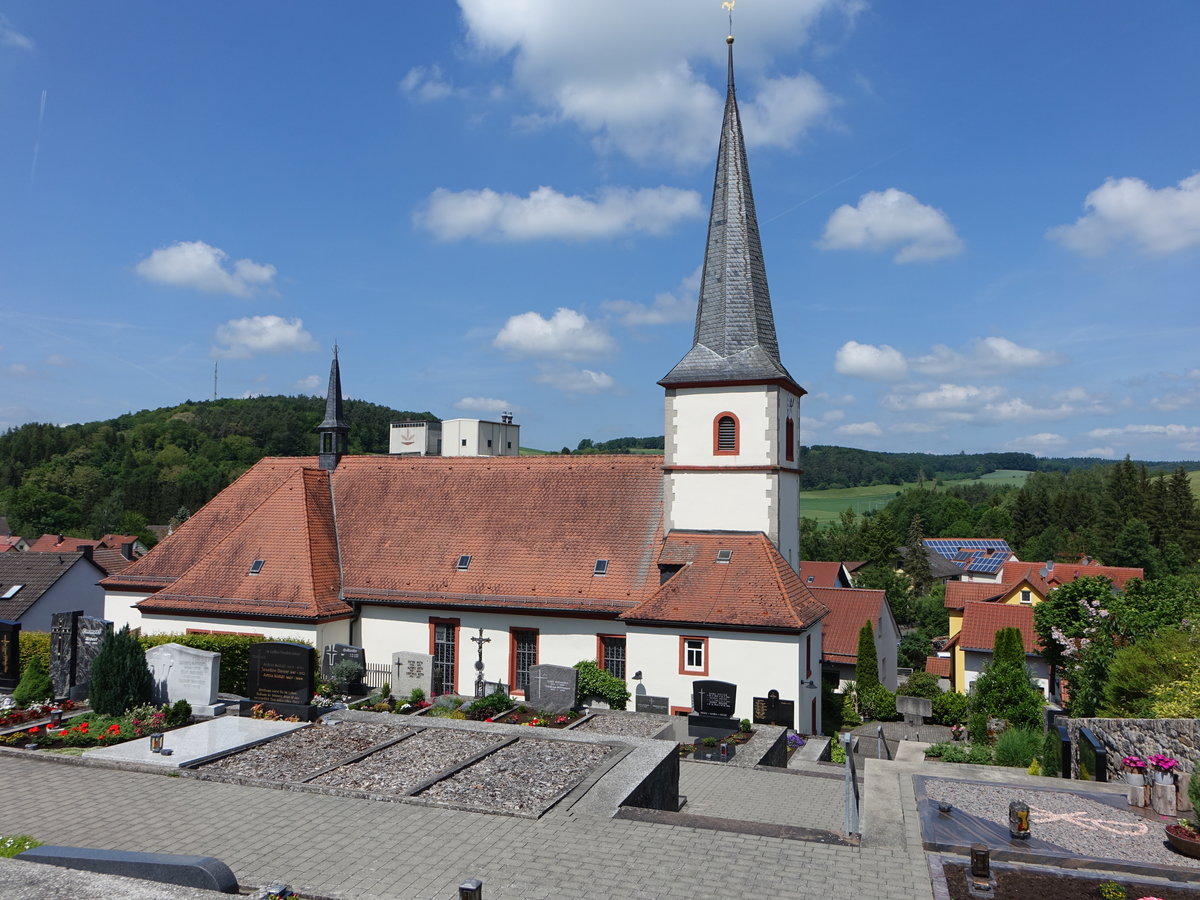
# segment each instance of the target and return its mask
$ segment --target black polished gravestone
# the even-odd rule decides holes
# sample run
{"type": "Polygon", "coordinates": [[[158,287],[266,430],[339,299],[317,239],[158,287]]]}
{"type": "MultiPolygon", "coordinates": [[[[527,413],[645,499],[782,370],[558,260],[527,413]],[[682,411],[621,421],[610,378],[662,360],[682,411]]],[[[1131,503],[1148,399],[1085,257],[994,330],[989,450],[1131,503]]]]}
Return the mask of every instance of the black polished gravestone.
{"type": "Polygon", "coordinates": [[[17,622],[0,619],[0,690],[12,691],[20,681],[20,667],[19,640],[21,625],[17,622]]]}
{"type": "Polygon", "coordinates": [[[311,702],[315,692],[315,678],[313,652],[309,646],[283,642],[260,642],[250,646],[247,686],[248,703],[244,704],[243,715],[248,707],[260,705],[286,718],[295,716],[305,721],[311,721],[321,713],[320,707],[313,707],[311,702]]]}
{"type": "Polygon", "coordinates": [[[670,715],[670,701],[669,697],[644,694],[640,694],[635,696],[635,711],[639,713],[647,713],[663,715],[670,715]]]}
{"type": "Polygon", "coordinates": [[[1077,744],[1078,762],[1078,779],[1100,782],[1107,782],[1107,750],[1090,729],[1085,727],[1079,729],[1079,736],[1077,744]]]}
{"type": "Polygon", "coordinates": [[[753,698],[753,713],[752,720],[754,724],[774,725],[794,729],[795,715],[795,701],[779,699],[778,691],[770,690],[766,698],[758,697],[753,698]]]}
{"type": "MultiPolygon", "coordinates": [[[[326,645],[322,656],[321,671],[322,679],[331,680],[333,667],[342,662],[351,662],[357,665],[363,674],[366,670],[365,648],[347,644],[336,643],[331,645],[326,645]]],[[[358,695],[367,693],[361,674],[358,678],[347,683],[346,688],[348,693],[358,695]]]]}
{"type": "Polygon", "coordinates": [[[78,620],[83,615],[83,611],[52,613],[51,620],[50,674],[55,698],[67,698],[71,689],[76,683],[76,656],[78,620]]]}
{"type": "Polygon", "coordinates": [[[90,685],[90,675],[93,661],[99,653],[106,638],[112,633],[113,623],[103,619],[80,615],[77,620],[76,627],[75,665],[74,682],[68,693],[69,698],[77,701],[87,698],[90,685]]]}

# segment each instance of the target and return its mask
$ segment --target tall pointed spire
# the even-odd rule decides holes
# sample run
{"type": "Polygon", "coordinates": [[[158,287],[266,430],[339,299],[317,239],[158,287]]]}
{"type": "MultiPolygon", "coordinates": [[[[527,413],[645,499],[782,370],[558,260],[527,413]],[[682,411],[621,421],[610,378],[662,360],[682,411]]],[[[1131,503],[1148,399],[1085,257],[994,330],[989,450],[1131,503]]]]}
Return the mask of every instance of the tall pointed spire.
{"type": "Polygon", "coordinates": [[[346,451],[349,426],[344,420],[342,394],[337,348],[335,344],[329,378],[324,419],[318,427],[320,444],[319,455],[319,464],[322,469],[331,470],[335,469],[340,458],[346,451]]]}
{"type": "Polygon", "coordinates": [[[715,176],[706,252],[692,349],[658,384],[667,387],[695,384],[745,383],[783,383],[804,393],[781,363],[758,228],[735,89],[733,63],[733,36],[728,37],[727,95],[715,176]]]}

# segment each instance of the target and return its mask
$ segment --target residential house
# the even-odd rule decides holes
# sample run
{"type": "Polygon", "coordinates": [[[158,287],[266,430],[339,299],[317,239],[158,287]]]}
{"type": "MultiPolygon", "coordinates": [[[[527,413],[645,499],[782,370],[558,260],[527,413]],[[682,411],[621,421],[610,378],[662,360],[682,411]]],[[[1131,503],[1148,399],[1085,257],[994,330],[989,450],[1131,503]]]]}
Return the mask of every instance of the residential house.
{"type": "Polygon", "coordinates": [[[105,590],[98,585],[105,572],[91,561],[89,548],[82,551],[66,551],[55,553],[0,553],[0,619],[20,622],[25,631],[49,631],[53,613],[79,610],[90,616],[102,617],[105,606],[105,590]]]}
{"type": "Polygon", "coordinates": [[[879,681],[892,692],[897,691],[898,679],[897,666],[901,633],[883,590],[841,589],[814,587],[812,591],[817,600],[829,608],[829,612],[824,621],[822,676],[831,680],[836,678],[840,690],[847,682],[856,680],[859,635],[864,624],[871,623],[875,638],[879,681]]]}

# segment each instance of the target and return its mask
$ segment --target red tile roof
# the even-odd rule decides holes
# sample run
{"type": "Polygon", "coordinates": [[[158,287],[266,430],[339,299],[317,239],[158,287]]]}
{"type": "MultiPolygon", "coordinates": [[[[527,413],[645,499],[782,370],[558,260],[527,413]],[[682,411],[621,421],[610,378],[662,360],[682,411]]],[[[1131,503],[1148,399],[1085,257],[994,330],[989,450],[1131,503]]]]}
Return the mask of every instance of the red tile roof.
{"type": "Polygon", "coordinates": [[[979,602],[968,602],[964,610],[962,627],[958,635],[959,645],[965,650],[990,651],[994,648],[996,632],[1003,628],[1015,627],[1021,630],[1027,655],[1041,652],[1034,627],[1033,606],[979,602]]]}
{"type": "Polygon", "coordinates": [[[986,582],[973,582],[947,581],[944,602],[944,607],[948,609],[962,609],[966,602],[997,600],[1008,593],[1008,588],[1002,584],[986,582]]]}
{"type": "Polygon", "coordinates": [[[826,610],[763,533],[673,531],[667,537],[659,558],[661,564],[683,565],[681,569],[636,608],[621,615],[626,620],[758,627],[775,630],[802,631],[827,614],[826,610]],[[718,550],[731,550],[728,562],[718,562],[718,550]]]}
{"type": "Polygon", "coordinates": [[[940,677],[951,678],[951,667],[952,661],[949,657],[931,656],[926,658],[925,670],[940,677]]]}
{"type": "Polygon", "coordinates": [[[813,595],[830,610],[822,625],[822,656],[834,662],[856,663],[859,633],[866,622],[870,622],[878,634],[886,596],[883,590],[863,589],[813,588],[813,595]]]}
{"type": "Polygon", "coordinates": [[[1143,568],[1104,566],[1095,563],[1083,564],[1075,564],[1053,563],[1051,568],[1045,563],[1033,563],[1017,561],[1006,563],[1003,568],[1002,581],[1018,580],[1025,571],[1032,571],[1036,577],[1043,580],[1049,590],[1082,577],[1105,577],[1111,580],[1116,590],[1124,590],[1128,581],[1134,578],[1144,578],[1143,568]]]}
{"type": "Polygon", "coordinates": [[[799,573],[802,581],[810,587],[845,587],[842,578],[842,562],[814,561],[801,561],[799,565],[799,573]]]}

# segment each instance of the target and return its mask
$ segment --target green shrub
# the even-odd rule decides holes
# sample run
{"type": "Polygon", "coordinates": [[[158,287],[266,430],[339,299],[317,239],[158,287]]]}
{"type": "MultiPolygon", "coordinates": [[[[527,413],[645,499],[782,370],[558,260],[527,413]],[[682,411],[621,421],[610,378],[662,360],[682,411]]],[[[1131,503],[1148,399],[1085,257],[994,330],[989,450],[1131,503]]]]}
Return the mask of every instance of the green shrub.
{"type": "Polygon", "coordinates": [[[1061,775],[1061,746],[1058,732],[1054,727],[1049,730],[1042,737],[1041,767],[1043,775],[1050,777],[1057,777],[1061,775]]]}
{"type": "Polygon", "coordinates": [[[845,747],[841,744],[840,740],[835,737],[831,742],[830,747],[830,760],[834,763],[843,765],[846,761],[846,752],[845,747]]]}
{"type": "Polygon", "coordinates": [[[948,748],[953,745],[949,742],[938,742],[928,746],[925,751],[925,757],[928,759],[936,759],[941,758],[948,748]]]}
{"type": "Polygon", "coordinates": [[[13,700],[22,707],[45,700],[54,698],[54,691],[52,683],[40,656],[34,656],[23,671],[21,678],[12,695],[13,700]]]}
{"type": "Polygon", "coordinates": [[[1099,886],[1099,894],[1102,900],[1127,900],[1128,894],[1126,888],[1120,884],[1112,880],[1103,881],[1099,886]]]}
{"type": "Polygon", "coordinates": [[[50,646],[50,636],[48,632],[31,632],[21,631],[19,638],[19,650],[21,671],[25,671],[33,658],[40,658],[46,671],[49,671],[51,659],[50,646]]]}
{"type": "Polygon", "coordinates": [[[993,765],[994,758],[992,749],[987,743],[971,745],[967,754],[967,762],[976,765],[993,765]]]}
{"type": "Polygon", "coordinates": [[[862,721],[858,713],[854,700],[854,691],[848,690],[843,696],[841,704],[842,713],[841,718],[841,722],[842,728],[847,730],[852,729],[861,725],[862,721]]]}
{"type": "Polygon", "coordinates": [[[967,713],[968,699],[966,695],[953,691],[949,691],[932,698],[932,705],[933,721],[937,724],[948,726],[962,723],[967,713]]]}
{"type": "Polygon", "coordinates": [[[600,668],[595,660],[582,660],[573,666],[578,671],[576,699],[577,704],[582,702],[587,696],[598,696],[608,703],[611,708],[617,710],[624,710],[631,695],[626,686],[625,681],[600,668]]]}
{"type": "Polygon", "coordinates": [[[935,673],[923,671],[912,672],[906,682],[897,692],[902,695],[933,700],[944,693],[938,684],[939,678],[935,673]]]}
{"type": "Polygon", "coordinates": [[[192,708],[190,704],[187,700],[181,699],[169,707],[164,710],[165,714],[164,722],[167,727],[175,727],[189,724],[192,714],[192,708]]]}
{"type": "Polygon", "coordinates": [[[985,712],[979,711],[970,713],[967,723],[968,736],[971,741],[978,744],[982,743],[986,744],[990,739],[988,724],[988,716],[985,712]]]}
{"type": "Polygon", "coordinates": [[[1193,768],[1189,782],[1187,791],[1187,795],[1195,812],[1193,814],[1199,823],[1200,821],[1200,770],[1193,768]]]}
{"type": "Polygon", "coordinates": [[[26,850],[42,845],[43,843],[28,835],[14,835],[10,836],[0,836],[0,858],[12,858],[26,850]]]}
{"type": "Polygon", "coordinates": [[[364,672],[364,668],[354,660],[344,659],[333,665],[330,669],[330,679],[339,691],[345,692],[357,685],[364,672]]]}
{"type": "Polygon", "coordinates": [[[864,712],[871,717],[880,721],[890,721],[898,718],[895,695],[881,684],[877,683],[860,689],[859,696],[864,712]]]}
{"type": "Polygon", "coordinates": [[[994,749],[995,764],[1001,766],[1028,768],[1032,760],[1036,758],[1043,745],[1042,734],[1033,730],[1017,728],[1010,728],[1001,733],[997,739],[994,749]]]}
{"type": "Polygon", "coordinates": [[[107,636],[92,664],[89,692],[89,704],[98,713],[118,717],[127,710],[148,702],[152,696],[152,677],[141,645],[126,625],[119,631],[107,636]]]}
{"type": "Polygon", "coordinates": [[[379,689],[378,694],[382,699],[386,700],[391,697],[391,689],[390,682],[384,681],[379,689]]]}
{"type": "Polygon", "coordinates": [[[973,720],[976,713],[1003,719],[1015,728],[1041,729],[1044,715],[1044,698],[1040,690],[1034,685],[1025,662],[1024,640],[1018,628],[1001,628],[996,633],[992,658],[972,687],[970,705],[973,720]]]}
{"type": "Polygon", "coordinates": [[[486,697],[475,700],[464,708],[468,718],[475,720],[483,720],[497,716],[507,711],[513,707],[513,701],[507,693],[498,689],[486,697]]]}
{"type": "MultiPolygon", "coordinates": [[[[144,649],[172,642],[202,650],[221,653],[219,691],[245,696],[247,691],[247,683],[249,667],[249,650],[252,645],[268,640],[262,636],[226,634],[159,634],[140,636],[139,641],[144,649]]],[[[311,643],[301,638],[287,638],[287,642],[305,644],[311,643]]],[[[319,668],[316,648],[313,653],[315,667],[319,668]]]]}

